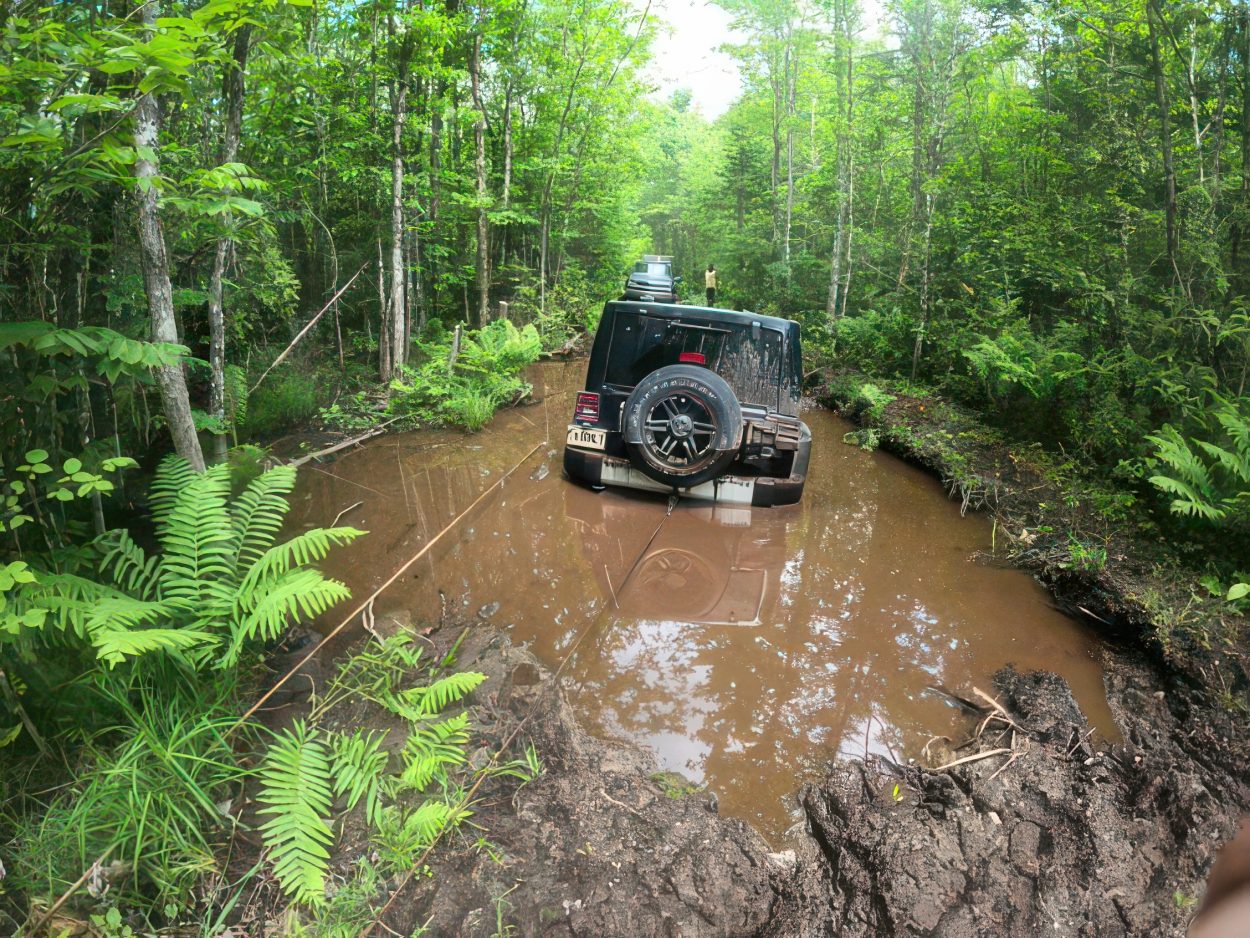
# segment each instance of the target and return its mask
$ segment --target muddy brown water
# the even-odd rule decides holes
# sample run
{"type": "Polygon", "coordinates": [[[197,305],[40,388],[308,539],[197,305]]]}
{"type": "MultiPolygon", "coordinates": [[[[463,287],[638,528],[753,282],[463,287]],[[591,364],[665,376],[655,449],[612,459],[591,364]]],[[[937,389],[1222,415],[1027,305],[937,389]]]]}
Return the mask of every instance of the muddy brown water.
{"type": "Polygon", "coordinates": [[[342,510],[361,502],[339,521],[371,532],[324,565],[363,599],[538,443],[549,441],[380,598],[377,608],[403,607],[420,619],[437,620],[448,606],[501,627],[560,674],[574,707],[591,730],[650,746],[661,765],[717,793],[720,812],[748,820],[778,846],[797,817],[792,796],[805,776],[831,759],[874,752],[915,759],[933,736],[964,737],[969,718],[942,690],[969,697],[1002,665],[1054,671],[1066,679],[1088,719],[1106,735],[1116,734],[1103,691],[1100,644],[1085,627],[1057,610],[1039,584],[1023,573],[985,563],[991,528],[983,517],[963,517],[935,480],[885,453],[867,453],[841,442],[850,425],[820,408],[804,412],[814,437],[809,481],[801,504],[780,509],[727,509],[689,502],[618,491],[590,492],[561,478],[561,443],[584,362],[537,365],[531,377],[541,404],[503,412],[482,433],[426,432],[382,438],[327,465],[302,469],[293,522],[328,525],[342,510]]]}

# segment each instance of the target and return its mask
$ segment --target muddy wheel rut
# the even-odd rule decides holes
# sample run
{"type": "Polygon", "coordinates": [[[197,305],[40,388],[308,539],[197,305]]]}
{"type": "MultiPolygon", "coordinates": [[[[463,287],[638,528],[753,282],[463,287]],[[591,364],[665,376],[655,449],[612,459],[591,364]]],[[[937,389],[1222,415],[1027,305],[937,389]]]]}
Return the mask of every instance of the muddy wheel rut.
{"type": "Polygon", "coordinates": [[[480,692],[474,716],[488,745],[528,718],[549,771],[481,821],[508,860],[494,865],[472,849],[445,848],[438,885],[422,884],[402,911],[443,923],[437,934],[489,934],[481,910],[505,890],[521,934],[1133,934],[1149,920],[1179,934],[1185,917],[1173,894],[1195,895],[1210,855],[1208,840],[1188,838],[1189,819],[1223,835],[1250,796],[1233,760],[1187,739],[1171,709],[1151,706],[1149,719],[1117,697],[1160,686],[1160,676],[1100,642],[1085,626],[1062,615],[1032,578],[986,561],[989,525],[947,501],[936,481],[884,454],[862,452],[841,442],[846,426],[825,411],[806,415],[817,439],[807,494],[798,507],[751,511],[579,488],[560,478],[558,446],[582,363],[540,365],[533,378],[540,405],[503,413],[479,436],[427,433],[382,438],[304,476],[297,511],[304,524],[323,523],[359,501],[343,520],[372,532],[337,575],[365,597],[520,461],[506,482],[378,597],[375,612],[391,619],[474,623],[475,668],[497,676],[497,687],[480,692]],[[1027,735],[1028,752],[1003,772],[998,757],[934,774],[917,766],[924,752],[939,765],[968,734],[981,687],[999,695],[1027,735]],[[1145,875],[1138,867],[1180,850],[1183,861],[1145,875]],[[1222,809],[1192,791],[1228,793],[1222,809]],[[689,784],[657,782],[658,768],[689,784]],[[1107,876],[1107,863],[1132,871],[1107,876]],[[1103,824],[1090,830],[1095,803],[1103,824]]]}

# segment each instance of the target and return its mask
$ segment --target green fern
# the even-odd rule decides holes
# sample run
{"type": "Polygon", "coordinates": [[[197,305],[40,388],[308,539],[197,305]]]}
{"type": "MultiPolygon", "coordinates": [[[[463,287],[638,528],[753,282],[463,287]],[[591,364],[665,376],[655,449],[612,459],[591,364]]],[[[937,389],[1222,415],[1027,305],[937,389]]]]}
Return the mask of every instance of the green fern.
{"type": "Polygon", "coordinates": [[[349,527],[335,528],[321,528],[310,530],[269,548],[252,562],[241,584],[241,593],[253,592],[264,579],[281,576],[293,568],[306,566],[324,559],[333,547],[347,545],[365,532],[349,527]]]}
{"type": "Polygon", "coordinates": [[[393,705],[397,714],[411,720],[420,720],[439,712],[451,703],[458,701],[478,687],[485,679],[485,675],[477,672],[462,672],[446,675],[427,686],[408,689],[398,693],[393,705]]]}
{"type": "Polygon", "coordinates": [[[319,907],[325,900],[325,882],[333,837],[329,822],[331,803],[332,772],[326,750],[313,729],[309,730],[302,721],[296,721],[292,728],[278,736],[268,750],[259,773],[262,786],[258,799],[264,806],[257,813],[271,817],[260,829],[270,854],[274,874],[286,893],[296,901],[319,907]]]}
{"type": "Polygon", "coordinates": [[[454,810],[444,802],[431,800],[422,803],[414,810],[404,810],[396,806],[386,806],[380,813],[372,841],[383,867],[394,871],[409,870],[415,864],[421,853],[431,846],[446,827],[457,819],[454,810]]]}
{"type": "Polygon", "coordinates": [[[234,665],[244,643],[257,638],[272,641],[277,639],[297,620],[314,618],[350,596],[350,590],[339,581],[325,577],[314,569],[294,569],[277,579],[263,579],[251,592],[238,591],[235,595],[235,613],[232,623],[233,639],[220,665],[224,667],[234,665]]]}
{"type": "Polygon", "coordinates": [[[195,479],[198,475],[186,460],[171,453],[160,462],[148,490],[149,499],[153,520],[159,533],[163,529],[169,514],[178,498],[195,479]]]}
{"type": "MultiPolygon", "coordinates": [[[[1222,521],[1250,498],[1250,422],[1232,402],[1217,399],[1219,405],[1214,414],[1215,421],[1227,437],[1227,445],[1201,439],[1186,440],[1176,428],[1166,424],[1157,434],[1148,436],[1147,440],[1155,445],[1155,458],[1169,468],[1169,474],[1159,473],[1148,478],[1152,485],[1173,497],[1169,507],[1172,512],[1213,522],[1222,521]]],[[[1208,432],[1218,434],[1218,430],[1208,426],[1208,432]]]]}
{"type": "Polygon", "coordinates": [[[139,545],[135,543],[127,531],[117,530],[106,533],[97,543],[106,550],[99,566],[100,572],[110,577],[115,585],[136,596],[145,597],[152,595],[155,588],[160,556],[155,554],[149,557],[139,545]]]}
{"type": "Polygon", "coordinates": [[[371,824],[376,822],[380,808],[381,780],[389,759],[389,754],[380,748],[388,733],[358,730],[352,735],[336,734],[331,741],[333,786],[336,797],[344,798],[349,811],[364,797],[366,820],[371,824]]]}
{"type": "Polygon", "coordinates": [[[151,488],[160,550],[149,554],[125,531],[111,531],[96,540],[99,580],[71,573],[43,574],[16,591],[9,616],[44,610],[37,629],[91,643],[97,656],[112,665],[155,652],[169,652],[199,668],[207,664],[213,650],[224,647],[215,664],[219,667],[233,666],[249,641],[275,641],[294,623],[320,615],[351,595],[343,583],[325,577],[310,565],[364,533],[354,528],[314,529],[275,546],[287,508],[287,495],[294,484],[295,470],[282,466],[258,476],[230,503],[230,468],[219,465],[197,475],[181,459],[172,456],[160,464],[151,488]],[[191,637],[179,639],[171,633],[184,629],[191,637]]]}
{"type": "Polygon", "coordinates": [[[176,653],[219,644],[220,639],[206,632],[179,629],[153,628],[135,631],[115,630],[101,631],[94,636],[94,643],[97,650],[97,657],[113,665],[122,663],[129,657],[136,657],[158,650],[176,653]]]}
{"type": "Polygon", "coordinates": [[[250,482],[236,500],[230,511],[232,524],[237,536],[237,562],[249,565],[257,560],[272,546],[289,510],[288,496],[295,486],[296,472],[292,467],[280,466],[269,470],[250,482]]]}
{"type": "Polygon", "coordinates": [[[177,496],[167,514],[160,536],[162,551],[159,579],[159,588],[163,597],[183,599],[203,610],[203,619],[220,614],[222,602],[231,599],[231,586],[236,574],[236,536],[229,522],[228,501],[230,484],[227,466],[215,466],[196,476],[177,496]]]}
{"type": "Polygon", "coordinates": [[[398,779],[397,791],[407,789],[423,792],[434,780],[445,781],[448,768],[465,763],[465,747],[468,741],[468,713],[462,713],[447,720],[434,724],[413,726],[411,730],[402,755],[403,769],[398,779]]]}

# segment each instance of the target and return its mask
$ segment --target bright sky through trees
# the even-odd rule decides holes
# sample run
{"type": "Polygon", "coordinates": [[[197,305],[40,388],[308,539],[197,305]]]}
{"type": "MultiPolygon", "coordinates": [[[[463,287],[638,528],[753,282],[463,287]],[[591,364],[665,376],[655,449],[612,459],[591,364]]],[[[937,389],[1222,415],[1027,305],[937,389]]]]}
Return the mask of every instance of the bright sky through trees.
{"type": "MultiPolygon", "coordinates": [[[[657,97],[666,98],[678,89],[690,90],[693,104],[706,118],[714,119],[725,113],[742,92],[739,64],[720,48],[727,43],[742,43],[747,38],[732,28],[732,14],[710,0],[663,0],[652,6],[652,14],[664,23],[654,44],[654,56],[651,73],[657,84],[657,97]]],[[[880,0],[871,0],[861,5],[864,38],[884,34],[882,19],[885,14],[880,0]]]]}

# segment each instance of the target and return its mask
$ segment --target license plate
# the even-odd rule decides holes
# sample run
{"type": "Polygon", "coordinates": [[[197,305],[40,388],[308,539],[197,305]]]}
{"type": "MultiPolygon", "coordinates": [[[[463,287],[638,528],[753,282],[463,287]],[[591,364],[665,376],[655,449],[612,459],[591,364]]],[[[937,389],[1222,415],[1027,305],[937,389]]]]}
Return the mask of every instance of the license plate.
{"type": "Polygon", "coordinates": [[[604,450],[606,441],[607,430],[575,426],[569,426],[566,444],[587,449],[604,450]]]}

